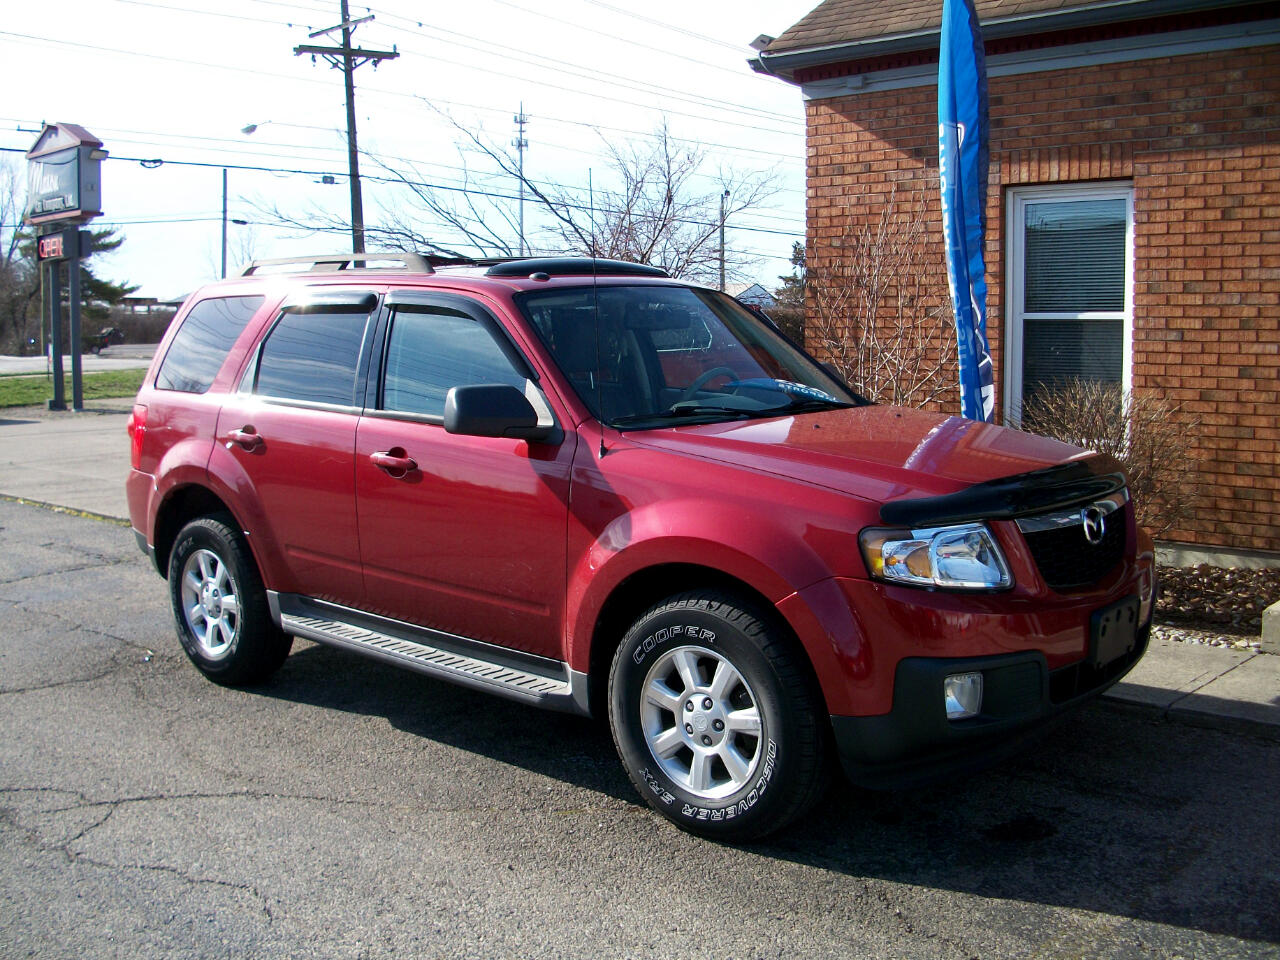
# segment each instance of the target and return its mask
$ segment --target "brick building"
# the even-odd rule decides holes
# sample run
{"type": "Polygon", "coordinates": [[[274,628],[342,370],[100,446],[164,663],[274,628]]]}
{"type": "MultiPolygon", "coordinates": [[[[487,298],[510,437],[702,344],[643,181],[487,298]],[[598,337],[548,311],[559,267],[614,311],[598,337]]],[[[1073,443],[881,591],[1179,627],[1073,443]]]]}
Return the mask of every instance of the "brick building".
{"type": "MultiPolygon", "coordinates": [[[[987,50],[991,127],[987,249],[989,332],[999,388],[997,418],[1013,419],[1027,391],[1052,377],[1071,376],[1119,382],[1136,393],[1157,392],[1179,404],[1193,429],[1201,496],[1192,519],[1169,537],[1231,563],[1280,563],[1280,21],[1275,4],[1163,0],[1087,3],[1064,0],[976,0],[987,50]]],[[[940,274],[944,271],[937,189],[937,52],[942,0],[827,0],[777,39],[760,38],[754,68],[800,86],[807,104],[808,264],[815,270],[835,256],[852,226],[877,216],[887,197],[912,192],[924,199],[921,211],[940,274]]]]}

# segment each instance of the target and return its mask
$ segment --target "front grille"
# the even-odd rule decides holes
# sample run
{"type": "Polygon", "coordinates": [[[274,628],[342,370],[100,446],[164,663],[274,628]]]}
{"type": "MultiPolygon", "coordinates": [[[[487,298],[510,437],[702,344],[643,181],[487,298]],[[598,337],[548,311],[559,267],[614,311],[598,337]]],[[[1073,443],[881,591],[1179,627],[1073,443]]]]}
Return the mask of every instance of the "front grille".
{"type": "Polygon", "coordinates": [[[1076,590],[1093,586],[1113,570],[1123,557],[1131,504],[1127,504],[1105,517],[1105,532],[1101,542],[1095,545],[1085,538],[1083,524],[1077,523],[1055,529],[1027,532],[1023,534],[1040,573],[1050,588],[1059,591],[1076,590]]]}

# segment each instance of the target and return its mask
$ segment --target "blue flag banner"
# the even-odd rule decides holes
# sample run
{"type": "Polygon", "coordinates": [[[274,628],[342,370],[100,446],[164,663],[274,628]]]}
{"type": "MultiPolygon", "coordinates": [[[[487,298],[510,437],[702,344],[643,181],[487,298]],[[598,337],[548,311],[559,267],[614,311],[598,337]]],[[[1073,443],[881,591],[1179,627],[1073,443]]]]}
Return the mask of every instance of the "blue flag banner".
{"type": "Polygon", "coordinates": [[[938,104],[941,201],[950,294],[956,321],[962,417],[989,422],[993,416],[995,396],[992,364],[986,333],[986,283],[983,247],[988,161],[988,103],[984,48],[973,0],[943,0],[938,83],[938,104]]]}

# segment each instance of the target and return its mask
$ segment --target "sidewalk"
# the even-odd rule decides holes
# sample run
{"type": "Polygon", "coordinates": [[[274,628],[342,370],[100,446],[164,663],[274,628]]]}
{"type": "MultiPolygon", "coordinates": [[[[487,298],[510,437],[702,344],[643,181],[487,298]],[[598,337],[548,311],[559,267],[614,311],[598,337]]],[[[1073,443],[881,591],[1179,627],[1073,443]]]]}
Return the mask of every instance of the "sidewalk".
{"type": "Polygon", "coordinates": [[[0,408],[0,494],[60,506],[112,518],[128,519],[124,485],[129,469],[129,440],[126,430],[130,399],[87,400],[84,412],[52,412],[40,407],[0,408]]]}
{"type": "Polygon", "coordinates": [[[1154,638],[1145,656],[1123,681],[1106,693],[1103,699],[1130,707],[1157,712],[1166,717],[1202,725],[1242,731],[1280,738],[1280,656],[1250,651],[1196,645],[1154,638]]]}
{"type": "MultiPolygon", "coordinates": [[[[126,345],[114,345],[105,349],[98,355],[86,352],[82,354],[82,370],[86,373],[114,370],[145,368],[149,366],[156,344],[130,344],[126,345]]],[[[0,355],[0,375],[47,374],[50,368],[48,357],[41,355],[22,357],[0,355]]],[[[67,355],[63,357],[64,376],[70,377],[71,357],[67,355]]]]}
{"type": "MultiPolygon", "coordinates": [[[[55,505],[108,518],[128,520],[124,483],[128,470],[129,444],[125,427],[131,403],[126,399],[90,401],[82,413],[53,413],[41,408],[0,408],[0,495],[55,505]]],[[[1181,721],[1280,738],[1280,656],[1155,639],[1136,669],[1104,696],[1108,702],[1181,721]]]]}

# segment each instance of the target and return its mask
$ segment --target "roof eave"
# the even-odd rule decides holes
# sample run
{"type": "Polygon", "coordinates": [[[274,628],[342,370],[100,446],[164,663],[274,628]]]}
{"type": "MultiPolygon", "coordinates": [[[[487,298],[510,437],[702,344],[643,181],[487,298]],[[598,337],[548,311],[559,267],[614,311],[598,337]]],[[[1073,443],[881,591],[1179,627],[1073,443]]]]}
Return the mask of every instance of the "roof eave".
{"type": "MultiPolygon", "coordinates": [[[[1238,0],[1114,0],[1109,2],[1065,10],[1047,10],[1024,15],[985,21],[981,24],[984,40],[990,40],[1055,31],[1076,29],[1187,12],[1246,5],[1238,0]]],[[[753,71],[794,83],[795,71],[806,68],[873,58],[936,48],[940,37],[940,27],[918,31],[810,47],[772,54],[766,49],[748,62],[753,71]]]]}

